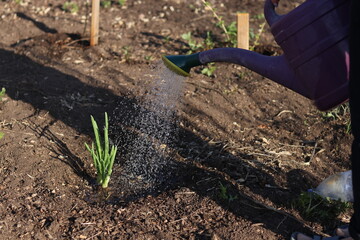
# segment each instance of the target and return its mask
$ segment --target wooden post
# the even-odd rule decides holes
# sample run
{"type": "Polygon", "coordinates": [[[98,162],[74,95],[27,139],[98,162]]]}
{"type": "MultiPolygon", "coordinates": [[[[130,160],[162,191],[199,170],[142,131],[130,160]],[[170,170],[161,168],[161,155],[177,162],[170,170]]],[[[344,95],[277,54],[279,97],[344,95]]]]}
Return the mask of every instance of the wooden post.
{"type": "Polygon", "coordinates": [[[249,13],[238,13],[237,16],[237,47],[240,48],[248,50],[249,48],[249,13]]]}
{"type": "Polygon", "coordinates": [[[90,46],[94,46],[98,44],[99,32],[99,18],[100,4],[100,0],[92,0],[92,12],[91,21],[90,40],[90,46]]]}

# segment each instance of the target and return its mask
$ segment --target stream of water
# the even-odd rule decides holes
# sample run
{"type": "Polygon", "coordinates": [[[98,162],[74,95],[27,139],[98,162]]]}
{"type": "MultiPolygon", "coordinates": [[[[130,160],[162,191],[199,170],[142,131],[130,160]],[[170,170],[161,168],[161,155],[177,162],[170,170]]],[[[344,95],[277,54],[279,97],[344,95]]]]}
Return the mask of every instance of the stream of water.
{"type": "MultiPolygon", "coordinates": [[[[126,156],[120,156],[126,159],[121,164],[121,170],[119,179],[128,186],[135,192],[148,191],[156,190],[158,186],[163,185],[170,181],[174,175],[175,167],[167,149],[173,145],[177,138],[176,121],[176,112],[179,100],[182,95],[185,77],[176,74],[170,70],[161,62],[153,69],[152,74],[149,75],[151,84],[149,84],[146,95],[141,97],[141,103],[133,107],[134,116],[129,116],[125,125],[131,126],[132,130],[126,135],[132,135],[130,140],[127,146],[126,156]]],[[[121,105],[119,107],[121,112],[121,105]]]]}

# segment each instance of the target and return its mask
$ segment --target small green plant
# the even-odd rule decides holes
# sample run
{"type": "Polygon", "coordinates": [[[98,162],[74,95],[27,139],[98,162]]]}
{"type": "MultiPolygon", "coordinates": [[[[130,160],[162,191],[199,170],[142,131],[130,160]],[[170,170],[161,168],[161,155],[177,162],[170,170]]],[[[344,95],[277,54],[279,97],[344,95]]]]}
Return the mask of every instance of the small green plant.
{"type": "MultiPolygon", "coordinates": [[[[3,97],[6,91],[5,88],[2,88],[1,92],[0,90],[0,101],[2,101],[2,97],[3,97]]],[[[0,139],[3,138],[4,134],[3,132],[0,132],[0,139]]]]}
{"type": "Polygon", "coordinates": [[[236,22],[231,22],[229,25],[225,26],[227,30],[229,38],[228,42],[230,43],[231,47],[237,47],[237,29],[236,22]]]}
{"type": "Polygon", "coordinates": [[[220,181],[219,183],[219,197],[224,200],[228,200],[226,201],[231,202],[237,199],[237,196],[235,196],[228,194],[227,189],[220,181]]]}
{"type": "Polygon", "coordinates": [[[126,0],[118,0],[118,4],[121,6],[124,6],[126,4],[126,0]]]}
{"type": "Polygon", "coordinates": [[[328,122],[330,121],[341,120],[343,123],[343,125],[345,128],[346,133],[350,134],[351,132],[351,127],[350,112],[350,108],[348,103],[345,103],[329,111],[324,112],[320,112],[321,118],[328,122]]]}
{"type": "Polygon", "coordinates": [[[347,116],[350,114],[350,108],[348,103],[345,103],[329,111],[323,112],[321,112],[322,117],[326,120],[335,120],[342,119],[342,117],[347,116]]]}
{"type": "Polygon", "coordinates": [[[202,69],[201,73],[209,77],[212,77],[214,73],[214,72],[216,69],[216,67],[214,63],[209,63],[208,66],[202,69]]]}
{"type": "Polygon", "coordinates": [[[236,47],[237,45],[237,31],[236,22],[232,22],[228,25],[226,25],[225,21],[224,21],[222,16],[220,16],[217,14],[217,10],[212,6],[210,2],[203,0],[202,1],[203,3],[205,7],[206,7],[212,12],[214,17],[217,21],[216,26],[223,30],[223,32],[225,36],[225,43],[231,44],[229,45],[232,47],[236,47]]]}
{"type": "Polygon", "coordinates": [[[253,15],[253,17],[252,18],[256,20],[261,20],[265,19],[265,17],[264,13],[260,13],[260,14],[253,15]]]}
{"type": "Polygon", "coordinates": [[[218,21],[216,25],[219,27],[223,30],[226,37],[226,39],[229,43],[230,39],[230,37],[224,21],[222,16],[219,16],[216,11],[216,9],[212,6],[210,2],[203,0],[202,1],[205,6],[205,7],[209,8],[209,9],[213,14],[213,15],[218,21]]]}
{"type": "Polygon", "coordinates": [[[260,20],[264,19],[264,20],[260,25],[259,23],[258,29],[256,34],[254,31],[255,30],[251,28],[249,32],[250,38],[251,39],[253,40],[253,44],[248,48],[252,51],[259,45],[259,40],[261,35],[264,31],[265,25],[266,25],[266,21],[264,15],[265,14],[258,14],[253,17],[253,19],[260,20]]]}
{"type": "Polygon", "coordinates": [[[181,35],[182,39],[186,40],[187,44],[189,45],[190,49],[188,52],[188,54],[190,54],[197,51],[213,49],[215,45],[215,44],[213,40],[211,32],[208,31],[206,37],[203,41],[204,42],[198,42],[195,40],[194,40],[191,32],[188,32],[181,35]]]}
{"type": "Polygon", "coordinates": [[[207,36],[205,40],[204,39],[205,50],[209,50],[214,48],[215,44],[215,43],[212,37],[212,33],[208,31],[207,32],[207,36]]]}
{"type": "Polygon", "coordinates": [[[333,200],[329,198],[324,198],[319,195],[312,193],[305,192],[301,193],[299,197],[293,201],[292,208],[297,209],[304,219],[312,221],[315,221],[323,223],[327,223],[334,220],[341,214],[346,212],[351,209],[351,203],[343,202],[339,200],[333,200]]]}
{"type": "Polygon", "coordinates": [[[100,2],[102,7],[107,8],[111,7],[112,3],[111,0],[105,0],[100,2]]]}
{"type": "Polygon", "coordinates": [[[181,35],[182,39],[186,40],[188,45],[189,45],[190,49],[188,52],[188,54],[190,54],[203,48],[203,45],[192,38],[192,33],[190,32],[186,33],[185,33],[181,35]]]}
{"type": "Polygon", "coordinates": [[[121,50],[123,58],[123,61],[128,63],[131,62],[132,51],[131,47],[127,46],[123,46],[121,50]]]}
{"type": "Polygon", "coordinates": [[[67,11],[65,12],[70,12],[74,14],[78,12],[79,10],[79,5],[78,7],[77,3],[68,1],[66,2],[62,5],[62,10],[67,11]]]}
{"type": "Polygon", "coordinates": [[[7,89],[3,88],[2,89],[0,92],[0,101],[2,101],[2,98],[6,92],[6,90],[7,89]]]}
{"type": "Polygon", "coordinates": [[[104,135],[102,139],[100,135],[98,126],[92,115],[91,120],[94,133],[95,137],[95,142],[92,143],[91,147],[85,143],[86,148],[90,153],[93,159],[97,174],[97,183],[101,185],[103,188],[107,188],[109,183],[116,154],[117,150],[117,146],[111,146],[111,149],[108,134],[108,116],[105,112],[105,120],[104,135]]]}
{"type": "Polygon", "coordinates": [[[153,56],[149,55],[146,55],[145,57],[144,55],[144,59],[147,61],[152,61],[153,60],[153,56]]]}

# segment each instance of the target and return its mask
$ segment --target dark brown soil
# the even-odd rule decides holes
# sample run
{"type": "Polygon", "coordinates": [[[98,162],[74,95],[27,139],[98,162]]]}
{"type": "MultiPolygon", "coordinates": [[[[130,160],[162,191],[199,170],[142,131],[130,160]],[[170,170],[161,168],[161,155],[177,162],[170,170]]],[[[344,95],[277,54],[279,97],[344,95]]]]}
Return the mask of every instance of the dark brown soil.
{"type": "MultiPolygon", "coordinates": [[[[255,73],[236,65],[216,63],[215,77],[208,77],[200,73],[201,67],[194,69],[186,81],[178,111],[179,138],[172,148],[173,156],[171,170],[174,176],[156,188],[133,195],[126,195],[126,186],[118,184],[121,177],[121,153],[116,164],[108,193],[96,190],[95,173],[90,156],[83,144],[91,142],[92,134],[90,114],[101,121],[106,110],[112,120],[114,138],[125,133],[114,119],[136,113],[125,106],[137,105],[146,92],[146,83],[150,82],[149,72],[164,54],[185,54],[190,48],[180,34],[191,32],[198,42],[203,42],[207,31],[212,31],[218,47],[225,38],[210,11],[204,9],[201,1],[167,0],[128,0],[124,8],[114,3],[111,8],[101,8],[101,25],[99,46],[88,47],[89,7],[88,1],[76,1],[79,9],[76,15],[61,9],[63,1],[56,0],[20,1],[1,0],[0,8],[0,87],[6,87],[6,94],[0,103],[0,130],[5,135],[0,141],[0,239],[252,239],[288,239],[292,231],[301,231],[311,234],[329,234],[335,226],[349,221],[349,213],[326,222],[304,219],[302,213],[291,204],[302,193],[333,173],[350,169],[349,154],[352,137],[347,131],[348,113],[340,113],[334,117],[326,117],[313,106],[310,101],[255,73]],[[226,188],[228,200],[220,196],[220,183],[226,188]],[[105,201],[103,195],[111,195],[105,201]]],[[[236,11],[247,11],[254,17],[262,13],[263,0],[227,0],[223,1],[211,1],[226,23],[235,21],[236,11]]],[[[270,55],[282,54],[266,27],[255,50],[270,55]]],[[[302,1],[283,1],[279,11],[289,11],[302,1]]],[[[251,27],[256,34],[264,19],[251,17],[251,27]]]]}

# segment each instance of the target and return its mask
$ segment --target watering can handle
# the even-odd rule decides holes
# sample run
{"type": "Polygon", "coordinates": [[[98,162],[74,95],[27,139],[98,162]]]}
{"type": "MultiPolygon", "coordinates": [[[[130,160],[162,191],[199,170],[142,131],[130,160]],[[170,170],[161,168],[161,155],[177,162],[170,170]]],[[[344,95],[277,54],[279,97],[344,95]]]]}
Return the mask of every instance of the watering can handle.
{"type": "Polygon", "coordinates": [[[265,3],[264,8],[264,12],[265,18],[267,22],[270,26],[270,27],[281,18],[282,18],[282,16],[277,14],[275,10],[275,6],[272,2],[271,0],[266,0],[265,3]]]}

